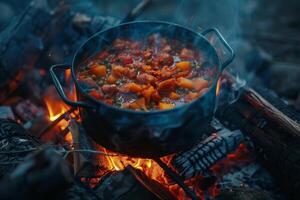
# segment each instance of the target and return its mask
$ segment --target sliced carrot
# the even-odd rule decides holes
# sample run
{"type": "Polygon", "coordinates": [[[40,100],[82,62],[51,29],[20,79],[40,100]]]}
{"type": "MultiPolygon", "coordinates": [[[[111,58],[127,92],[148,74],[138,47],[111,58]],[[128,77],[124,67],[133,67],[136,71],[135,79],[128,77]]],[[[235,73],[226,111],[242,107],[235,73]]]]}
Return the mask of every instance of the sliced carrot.
{"type": "Polygon", "coordinates": [[[176,68],[182,71],[189,71],[191,68],[191,63],[188,61],[183,61],[176,63],[176,68]]]}
{"type": "Polygon", "coordinates": [[[175,105],[171,103],[159,102],[158,106],[160,110],[172,109],[175,105]]]}
{"type": "Polygon", "coordinates": [[[176,82],[174,78],[170,78],[170,79],[165,80],[159,83],[157,88],[158,92],[168,92],[173,91],[176,87],[176,82]]]}
{"type": "Polygon", "coordinates": [[[144,88],[140,85],[132,82],[133,83],[128,83],[122,86],[121,85],[120,92],[127,93],[131,92],[138,93],[142,91],[143,89],[144,88]]]}
{"type": "Polygon", "coordinates": [[[198,91],[202,90],[203,89],[208,87],[209,85],[208,81],[202,78],[198,78],[194,80],[193,81],[194,89],[198,91]]]}
{"type": "Polygon", "coordinates": [[[128,105],[129,107],[127,108],[134,109],[140,109],[145,110],[147,111],[145,98],[141,97],[143,98],[140,98],[137,100],[133,102],[128,105]]]}
{"type": "Polygon", "coordinates": [[[94,66],[90,69],[89,69],[88,73],[99,77],[99,76],[103,77],[106,76],[106,66],[104,65],[96,65],[94,66]]]}
{"type": "Polygon", "coordinates": [[[143,67],[142,65],[142,70],[145,72],[149,71],[153,68],[149,65],[144,65],[143,67]]]}
{"type": "Polygon", "coordinates": [[[153,86],[150,86],[150,87],[144,90],[143,90],[141,94],[145,97],[146,102],[149,102],[151,98],[152,94],[154,94],[156,91],[153,86]]]}
{"type": "Polygon", "coordinates": [[[180,95],[179,94],[175,92],[171,92],[169,95],[169,98],[173,100],[177,100],[180,99],[180,95]]]}
{"type": "Polygon", "coordinates": [[[193,81],[192,81],[189,79],[181,77],[180,76],[177,80],[177,82],[178,86],[184,88],[188,89],[192,89],[194,88],[193,81]]]}
{"type": "Polygon", "coordinates": [[[111,74],[112,75],[109,75],[107,79],[107,83],[112,84],[116,83],[117,79],[118,80],[115,76],[111,74]]]}

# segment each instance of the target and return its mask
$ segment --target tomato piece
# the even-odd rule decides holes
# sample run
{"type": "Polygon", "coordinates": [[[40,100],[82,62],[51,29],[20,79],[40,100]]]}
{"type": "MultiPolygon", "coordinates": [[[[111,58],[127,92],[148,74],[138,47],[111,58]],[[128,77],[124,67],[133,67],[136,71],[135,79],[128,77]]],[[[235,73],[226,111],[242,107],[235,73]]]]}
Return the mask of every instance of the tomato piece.
{"type": "Polygon", "coordinates": [[[154,90],[156,91],[153,93],[152,92],[151,99],[151,100],[155,102],[159,102],[162,98],[159,94],[158,91],[154,90]]]}
{"type": "Polygon", "coordinates": [[[160,110],[163,110],[170,109],[174,108],[175,105],[171,103],[159,102],[158,106],[160,110]]]}
{"type": "Polygon", "coordinates": [[[102,77],[106,76],[106,67],[105,65],[101,65],[95,64],[97,65],[91,66],[93,67],[89,69],[88,72],[89,74],[94,75],[98,77],[100,77],[98,76],[102,77]]]}
{"type": "Polygon", "coordinates": [[[170,79],[165,80],[159,83],[157,88],[158,92],[169,92],[175,90],[176,86],[176,82],[174,78],[170,78],[170,79]]]}
{"type": "Polygon", "coordinates": [[[169,98],[173,100],[177,100],[180,99],[180,95],[179,94],[175,92],[171,92],[169,95],[169,98]]]}
{"type": "Polygon", "coordinates": [[[138,93],[142,91],[143,89],[144,88],[140,85],[132,82],[133,83],[128,83],[122,86],[121,85],[120,92],[127,93],[131,92],[136,93],[138,93]]]}
{"type": "Polygon", "coordinates": [[[194,87],[193,81],[192,81],[189,79],[181,77],[180,76],[177,80],[177,85],[180,87],[188,89],[193,89],[194,87]]]}
{"type": "Polygon", "coordinates": [[[180,70],[181,71],[189,71],[191,68],[191,63],[188,61],[182,61],[177,63],[176,64],[176,68],[180,70]]]}
{"type": "Polygon", "coordinates": [[[106,104],[113,105],[114,101],[113,99],[105,99],[103,100],[106,104]]]}
{"type": "Polygon", "coordinates": [[[97,90],[91,90],[90,92],[89,90],[89,95],[95,98],[96,99],[102,99],[103,97],[103,93],[102,95],[101,91],[97,90]]]}
{"type": "Polygon", "coordinates": [[[119,54],[121,55],[118,55],[118,60],[119,58],[120,62],[123,62],[121,63],[125,65],[133,63],[133,59],[132,56],[123,54],[119,54]]]}
{"type": "Polygon", "coordinates": [[[194,80],[193,79],[194,89],[198,91],[199,91],[203,89],[208,87],[209,85],[208,81],[202,78],[198,78],[194,80]]]}

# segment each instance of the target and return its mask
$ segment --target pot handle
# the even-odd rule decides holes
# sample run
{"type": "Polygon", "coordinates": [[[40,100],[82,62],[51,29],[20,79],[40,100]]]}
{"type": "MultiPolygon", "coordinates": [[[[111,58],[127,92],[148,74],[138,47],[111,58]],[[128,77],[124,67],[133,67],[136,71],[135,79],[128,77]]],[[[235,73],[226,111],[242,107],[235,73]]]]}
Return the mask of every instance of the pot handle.
{"type": "Polygon", "coordinates": [[[92,106],[84,102],[76,101],[78,102],[70,100],[66,95],[55,73],[55,70],[58,69],[65,70],[70,69],[70,65],[64,64],[59,64],[51,66],[50,71],[49,69],[51,77],[54,83],[54,85],[58,93],[65,103],[71,106],[76,107],[80,107],[91,108],[92,106]]]}
{"type": "Polygon", "coordinates": [[[229,53],[230,54],[226,60],[222,63],[222,70],[224,70],[226,66],[230,64],[233,60],[235,56],[235,54],[233,50],[222,35],[221,34],[218,29],[214,28],[210,28],[212,29],[208,29],[202,32],[201,34],[205,36],[210,33],[214,33],[218,38],[221,42],[225,48],[229,53]]]}

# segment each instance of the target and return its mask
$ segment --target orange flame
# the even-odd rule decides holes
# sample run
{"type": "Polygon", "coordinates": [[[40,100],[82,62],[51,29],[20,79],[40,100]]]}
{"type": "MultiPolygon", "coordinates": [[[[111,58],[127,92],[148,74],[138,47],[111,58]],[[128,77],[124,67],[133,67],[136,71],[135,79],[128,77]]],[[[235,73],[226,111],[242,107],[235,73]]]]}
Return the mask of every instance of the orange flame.
{"type": "MultiPolygon", "coordinates": [[[[44,95],[44,101],[48,111],[48,116],[50,121],[54,121],[59,117],[70,109],[70,106],[66,105],[59,96],[57,92],[53,86],[48,88],[44,95]]],[[[61,131],[62,130],[66,129],[68,125],[68,121],[64,119],[58,123],[58,125],[57,125],[61,131]]],[[[68,92],[67,95],[70,99],[74,100],[78,99],[76,97],[75,89],[73,87],[73,90],[68,92]]],[[[70,132],[69,132],[65,135],[65,139],[68,143],[72,143],[72,136],[70,132]]],[[[65,75],[65,79],[69,82],[70,82],[71,74],[71,70],[66,70],[65,75]]],[[[71,114],[72,118],[73,117],[75,116],[71,114]]]]}
{"type": "Polygon", "coordinates": [[[216,96],[218,96],[219,95],[222,83],[222,79],[220,76],[217,82],[216,91],[216,96]]]}

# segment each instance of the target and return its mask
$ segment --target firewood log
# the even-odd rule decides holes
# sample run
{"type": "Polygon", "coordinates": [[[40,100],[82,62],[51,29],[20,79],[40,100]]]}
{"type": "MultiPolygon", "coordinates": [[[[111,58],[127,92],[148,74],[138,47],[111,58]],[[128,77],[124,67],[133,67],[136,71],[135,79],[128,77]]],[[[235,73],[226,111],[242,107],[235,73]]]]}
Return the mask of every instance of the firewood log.
{"type": "MultiPolygon", "coordinates": [[[[240,129],[244,134],[248,134],[252,139],[255,147],[255,152],[259,159],[274,176],[290,198],[299,197],[300,181],[300,167],[299,163],[300,159],[300,126],[295,119],[299,118],[298,117],[296,112],[289,113],[294,119],[284,114],[284,108],[288,107],[286,105],[278,106],[283,110],[281,111],[274,106],[268,101],[253,89],[245,86],[240,89],[240,97],[233,103],[219,107],[216,113],[218,119],[229,128],[234,129],[240,129]]],[[[230,87],[235,81],[232,77],[227,74],[225,78],[230,87]]],[[[226,97],[226,90],[222,92],[226,97]]],[[[277,107],[280,101],[276,101],[277,107]]],[[[268,95],[270,99],[272,95],[268,95]]]]}

